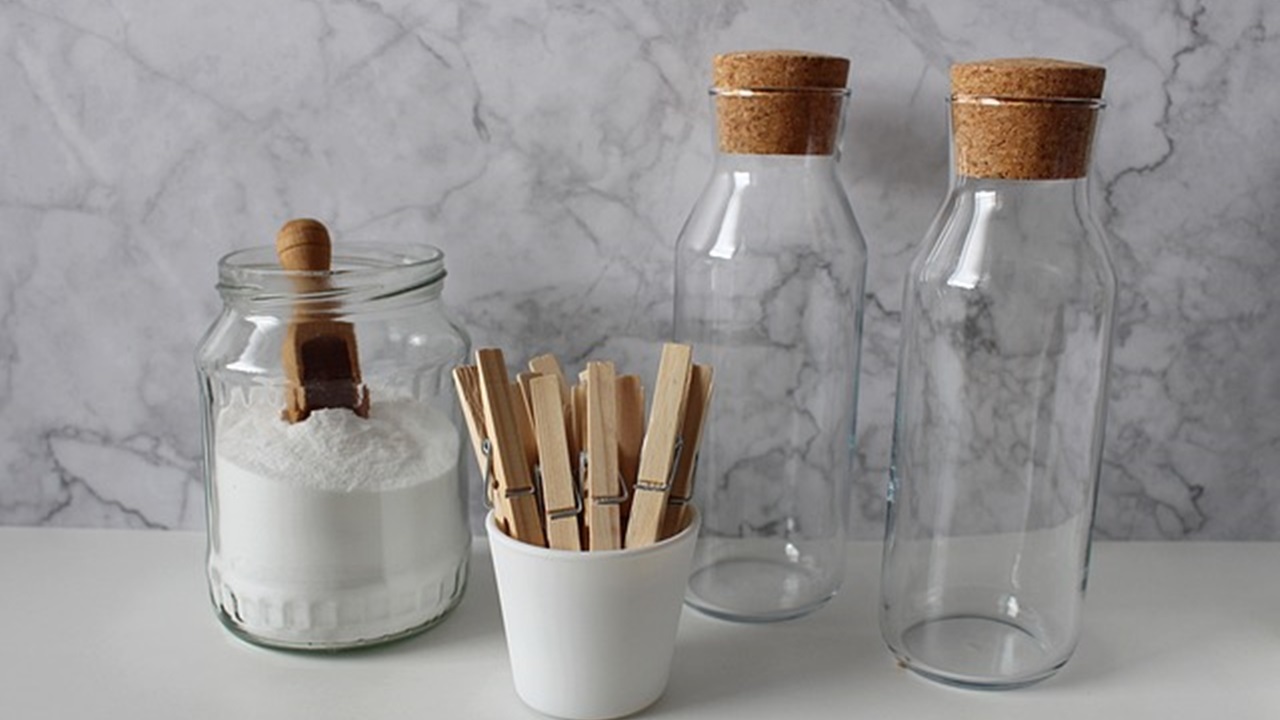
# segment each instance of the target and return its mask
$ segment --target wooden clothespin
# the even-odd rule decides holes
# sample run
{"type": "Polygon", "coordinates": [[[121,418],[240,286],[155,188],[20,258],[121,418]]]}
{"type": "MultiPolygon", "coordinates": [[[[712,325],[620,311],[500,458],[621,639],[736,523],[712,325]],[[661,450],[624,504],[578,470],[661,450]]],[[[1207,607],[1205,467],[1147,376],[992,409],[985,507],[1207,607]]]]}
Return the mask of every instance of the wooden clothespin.
{"type": "Polygon", "coordinates": [[[499,516],[506,519],[508,525],[504,529],[510,537],[537,546],[546,546],[535,489],[512,401],[512,386],[501,350],[481,349],[476,354],[485,418],[497,482],[495,506],[501,509],[499,516]]]}
{"type": "MultiPolygon", "coordinates": [[[[348,408],[361,417],[369,417],[369,394],[361,379],[354,327],[350,322],[334,320],[336,305],[332,303],[310,302],[297,306],[287,329],[282,358],[286,379],[285,418],[290,424],[305,420],[314,409],[348,408]]],[[[293,283],[298,294],[318,293],[329,289],[329,274],[332,254],[329,234],[323,223],[310,219],[296,219],[288,222],[278,231],[276,238],[277,255],[283,269],[294,272],[293,283]]]]}
{"type": "Polygon", "coordinates": [[[586,432],[587,464],[585,480],[589,545],[590,550],[613,550],[622,548],[621,504],[624,498],[623,489],[619,481],[617,431],[617,394],[614,364],[607,362],[591,362],[587,364],[586,411],[586,432]]]}
{"type": "Polygon", "coordinates": [[[511,403],[516,420],[517,429],[527,466],[531,468],[538,464],[538,449],[534,427],[534,421],[531,407],[528,403],[524,392],[517,381],[511,384],[511,403]]]}
{"type": "Polygon", "coordinates": [[[517,383],[523,400],[528,410],[532,422],[534,419],[532,407],[532,390],[531,386],[532,380],[537,378],[539,374],[533,371],[519,372],[516,377],[517,383]]]}
{"type": "Polygon", "coordinates": [[[577,466],[579,455],[582,448],[575,423],[573,410],[574,404],[574,398],[573,391],[569,385],[561,365],[555,356],[549,353],[533,357],[528,364],[530,371],[538,375],[551,376],[557,378],[562,404],[562,410],[566,426],[566,436],[568,443],[570,457],[574,467],[577,466]]]}
{"type": "Polygon", "coordinates": [[[693,482],[698,460],[698,450],[709,409],[713,386],[713,369],[706,365],[694,365],[692,371],[681,430],[681,449],[667,502],[662,537],[670,537],[679,533],[688,524],[693,490],[693,482]]]}
{"type": "MultiPolygon", "coordinates": [[[[486,504],[496,508],[493,498],[493,493],[496,482],[492,468],[492,452],[488,442],[488,434],[485,426],[484,411],[478,369],[473,365],[457,366],[452,372],[464,420],[467,427],[476,461],[480,471],[486,504]]],[[[507,519],[498,512],[499,525],[505,528],[507,519]]]]}
{"type": "Polygon", "coordinates": [[[554,376],[557,380],[562,403],[562,407],[567,407],[571,402],[571,396],[570,389],[561,365],[556,357],[551,354],[544,354],[532,358],[528,363],[530,372],[539,375],[554,376]]]}
{"type": "MultiPolygon", "coordinates": [[[[580,460],[586,454],[587,400],[586,387],[585,382],[572,387],[572,405],[570,409],[570,448],[575,452],[574,457],[580,460]]],[[[585,488],[586,477],[579,477],[579,483],[585,488]]]]}
{"type": "Polygon", "coordinates": [[[537,470],[539,463],[539,455],[532,408],[525,391],[520,384],[518,374],[517,381],[511,384],[512,406],[517,422],[517,428],[527,465],[531,470],[531,477],[535,490],[538,506],[539,515],[542,515],[542,490],[538,481],[537,470]]]}
{"type": "Polygon", "coordinates": [[[648,427],[641,452],[640,464],[626,537],[626,547],[641,547],[655,543],[660,539],[663,526],[663,518],[677,461],[676,457],[691,375],[691,348],[687,345],[668,343],[664,345],[655,387],[648,427]]]}
{"type": "Polygon", "coordinates": [[[583,509],[583,501],[575,482],[568,446],[564,410],[559,379],[551,375],[540,375],[531,378],[528,384],[535,425],[542,480],[546,532],[550,548],[570,550],[581,550],[581,531],[579,519],[583,509]]]}
{"type": "Polygon", "coordinates": [[[617,424],[619,469],[627,499],[623,502],[621,510],[624,524],[630,516],[631,502],[639,466],[641,448],[644,436],[645,406],[644,388],[639,377],[635,375],[624,375],[617,378],[618,398],[617,402],[618,416],[617,424]]]}

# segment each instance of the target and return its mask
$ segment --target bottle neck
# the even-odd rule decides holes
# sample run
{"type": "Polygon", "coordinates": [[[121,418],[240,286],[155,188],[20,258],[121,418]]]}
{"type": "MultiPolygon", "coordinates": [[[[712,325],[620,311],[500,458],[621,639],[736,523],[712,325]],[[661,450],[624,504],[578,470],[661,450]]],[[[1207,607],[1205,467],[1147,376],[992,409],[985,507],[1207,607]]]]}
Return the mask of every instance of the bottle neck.
{"type": "Polygon", "coordinates": [[[732,153],[717,151],[715,159],[714,172],[721,173],[745,172],[754,175],[776,176],[781,178],[806,175],[810,176],[819,175],[834,174],[838,164],[838,156],[834,154],[814,155],[785,155],[732,153]]]}

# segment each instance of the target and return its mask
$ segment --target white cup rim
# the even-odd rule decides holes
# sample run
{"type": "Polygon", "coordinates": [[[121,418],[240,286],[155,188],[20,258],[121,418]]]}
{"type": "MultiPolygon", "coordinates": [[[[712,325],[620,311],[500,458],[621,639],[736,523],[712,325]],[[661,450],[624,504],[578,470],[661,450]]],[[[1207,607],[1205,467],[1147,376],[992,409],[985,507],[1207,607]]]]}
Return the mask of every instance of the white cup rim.
{"type": "Polygon", "coordinates": [[[695,534],[699,531],[701,518],[700,513],[695,506],[689,505],[693,511],[692,516],[685,528],[675,535],[648,546],[615,550],[605,550],[585,551],[558,549],[536,546],[510,537],[496,525],[496,514],[492,509],[486,514],[485,524],[490,543],[502,545],[507,551],[514,552],[551,561],[576,562],[584,563],[617,561],[622,558],[632,558],[665,552],[673,545],[678,544],[690,534],[695,534]]]}

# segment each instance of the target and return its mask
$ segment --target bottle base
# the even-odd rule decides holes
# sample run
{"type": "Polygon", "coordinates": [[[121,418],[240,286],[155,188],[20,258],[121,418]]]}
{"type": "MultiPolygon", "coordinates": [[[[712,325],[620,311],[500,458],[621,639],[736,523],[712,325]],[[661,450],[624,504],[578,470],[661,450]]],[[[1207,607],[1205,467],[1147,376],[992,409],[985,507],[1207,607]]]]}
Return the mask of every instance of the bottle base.
{"type": "Polygon", "coordinates": [[[983,690],[1007,690],[1031,685],[1053,676],[1066,662],[1071,653],[1048,647],[1037,635],[1008,620],[974,615],[957,615],[929,619],[912,626],[901,634],[899,645],[889,641],[890,648],[902,666],[930,680],[960,688],[983,690]]]}
{"type": "Polygon", "coordinates": [[[712,617],[735,622],[764,623],[784,621],[807,615],[827,603],[837,590],[830,579],[798,564],[758,558],[738,558],[719,561],[693,570],[686,592],[685,602],[690,607],[712,617]]]}

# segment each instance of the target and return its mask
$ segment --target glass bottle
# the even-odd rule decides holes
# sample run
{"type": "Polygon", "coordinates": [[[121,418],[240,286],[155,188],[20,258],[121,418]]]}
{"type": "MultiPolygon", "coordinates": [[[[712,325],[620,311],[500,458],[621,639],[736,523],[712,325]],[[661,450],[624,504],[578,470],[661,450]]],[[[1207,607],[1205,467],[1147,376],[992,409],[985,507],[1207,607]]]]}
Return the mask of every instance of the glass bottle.
{"type": "Polygon", "coordinates": [[[220,260],[218,288],[225,306],[201,342],[196,364],[202,393],[208,541],[207,569],[211,598],[220,621],[236,635],[259,644],[296,649],[326,650],[369,645],[412,634],[438,623],[461,600],[467,580],[470,541],[456,407],[449,370],[466,359],[470,340],[447,316],[440,300],[445,272],[442,252],[427,245],[347,244],[334,253],[330,273],[280,269],[274,248],[265,247],[233,252],[220,260]],[[306,418],[290,424],[285,416],[291,386],[284,360],[293,326],[306,321],[349,328],[359,368],[356,376],[367,392],[367,418],[344,406],[313,406],[306,418]]]}
{"type": "Polygon", "coordinates": [[[679,236],[675,264],[675,337],[694,346],[701,360],[716,368],[716,389],[702,443],[695,496],[704,520],[685,601],[693,607],[723,619],[759,622],[794,618],[816,609],[834,595],[842,581],[852,466],[866,248],[838,174],[838,151],[849,63],[846,59],[798,52],[744,52],[716,56],[711,94],[717,125],[717,151],[713,173],[679,236]]]}
{"type": "Polygon", "coordinates": [[[1116,282],[1105,236],[1091,213],[1086,177],[1105,73],[1100,67],[1042,59],[1017,59],[958,64],[952,68],[951,124],[954,171],[950,191],[906,279],[880,613],[883,637],[901,663],[924,676],[955,685],[985,688],[1017,687],[1050,676],[1069,659],[1079,635],[1100,464],[1116,282]]]}

